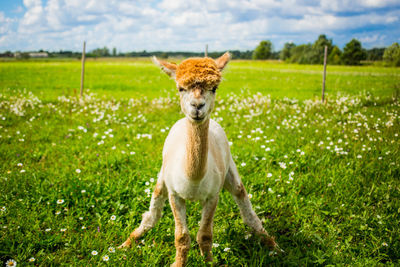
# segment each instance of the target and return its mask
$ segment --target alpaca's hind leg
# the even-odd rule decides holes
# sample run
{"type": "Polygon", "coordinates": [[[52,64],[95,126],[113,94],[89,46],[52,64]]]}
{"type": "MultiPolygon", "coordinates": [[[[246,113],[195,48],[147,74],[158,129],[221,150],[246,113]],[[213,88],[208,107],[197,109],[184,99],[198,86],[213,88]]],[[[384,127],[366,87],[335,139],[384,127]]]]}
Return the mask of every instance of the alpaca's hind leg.
{"type": "Polygon", "coordinates": [[[136,240],[140,238],[143,234],[155,226],[155,225],[161,217],[162,213],[163,207],[168,196],[167,189],[161,175],[160,175],[151,199],[149,211],[145,212],[142,219],[140,226],[133,231],[128,238],[119,248],[130,247],[132,240],[136,240]]]}
{"type": "Polygon", "coordinates": [[[226,189],[231,193],[240,210],[241,216],[245,224],[246,224],[254,230],[256,234],[260,236],[265,244],[272,249],[279,248],[275,242],[273,237],[270,237],[266,230],[264,229],[260,220],[256,214],[253,209],[245,188],[241,180],[235,164],[231,158],[229,169],[225,180],[224,187],[226,189]]]}
{"type": "Polygon", "coordinates": [[[213,219],[215,211],[217,206],[218,200],[218,194],[215,198],[208,200],[203,203],[202,215],[200,223],[200,227],[197,236],[197,241],[199,245],[201,253],[206,259],[207,262],[212,262],[213,258],[212,257],[212,249],[213,227],[213,219]]]}

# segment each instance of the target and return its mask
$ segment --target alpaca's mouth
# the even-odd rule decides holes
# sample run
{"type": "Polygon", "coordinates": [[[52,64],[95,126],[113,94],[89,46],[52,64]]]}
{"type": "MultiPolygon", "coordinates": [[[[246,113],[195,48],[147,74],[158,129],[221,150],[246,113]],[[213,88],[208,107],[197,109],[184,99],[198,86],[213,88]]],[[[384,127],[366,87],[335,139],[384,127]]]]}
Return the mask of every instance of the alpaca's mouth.
{"type": "Polygon", "coordinates": [[[200,121],[204,119],[204,117],[194,116],[196,117],[192,117],[193,120],[200,121]]]}
{"type": "Polygon", "coordinates": [[[191,114],[190,113],[190,118],[194,120],[195,121],[199,121],[197,122],[204,120],[205,116],[205,113],[198,110],[196,110],[196,111],[191,114]]]}
{"type": "Polygon", "coordinates": [[[189,117],[194,121],[200,122],[204,120],[205,116],[202,116],[197,113],[197,114],[190,115],[189,117]]]}

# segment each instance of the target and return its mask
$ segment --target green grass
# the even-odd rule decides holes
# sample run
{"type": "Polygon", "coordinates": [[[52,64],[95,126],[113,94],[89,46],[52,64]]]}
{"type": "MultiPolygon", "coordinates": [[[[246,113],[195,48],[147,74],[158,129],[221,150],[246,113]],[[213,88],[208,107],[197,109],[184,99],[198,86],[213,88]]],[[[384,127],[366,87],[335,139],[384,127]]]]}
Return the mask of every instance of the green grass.
{"type": "MultiPolygon", "coordinates": [[[[287,253],[271,257],[268,251],[241,221],[238,209],[228,192],[222,191],[214,222],[214,257],[216,266],[325,265],[371,266],[385,263],[400,264],[400,180],[400,104],[398,98],[399,70],[373,67],[329,67],[328,103],[321,105],[315,96],[319,94],[320,67],[245,61],[233,63],[225,73],[225,79],[217,92],[217,101],[213,116],[223,127],[232,143],[231,150],[256,212],[266,228],[287,253]]],[[[168,204],[164,209],[164,215],[156,227],[147,233],[131,250],[109,252],[108,247],[116,248],[140,222],[141,214],[147,210],[150,198],[146,191],[153,189],[161,163],[162,145],[170,127],[182,116],[173,83],[156,68],[144,61],[88,62],[87,85],[97,95],[88,95],[81,104],[73,92],[79,81],[79,62],[16,62],[0,64],[0,82],[2,89],[0,100],[0,259],[2,265],[10,258],[26,266],[30,258],[35,257],[34,264],[42,266],[57,265],[88,266],[104,265],[119,266],[159,266],[172,264],[175,255],[173,218],[168,204]],[[104,255],[110,256],[108,263],[101,260],[104,255]]],[[[203,262],[195,238],[201,211],[200,203],[188,202],[188,222],[192,240],[188,266],[202,266],[203,262]]]]}
{"type": "MultiPolygon", "coordinates": [[[[220,96],[226,96],[231,93],[251,95],[260,92],[264,94],[270,94],[272,98],[282,98],[287,97],[301,100],[308,99],[321,95],[322,77],[322,66],[316,65],[301,65],[259,61],[232,61],[224,72],[224,81],[221,85],[219,92],[220,96]]],[[[173,82],[165,75],[160,75],[160,70],[148,59],[128,60],[99,60],[89,60],[86,65],[85,88],[100,95],[106,95],[113,98],[146,98],[167,97],[175,94],[173,82]]],[[[81,69],[81,63],[77,60],[70,61],[40,61],[0,62],[0,90],[26,88],[43,99],[55,100],[59,95],[74,95],[79,94],[81,69]]],[[[400,83],[400,70],[396,68],[387,68],[368,66],[358,67],[336,66],[328,66],[326,89],[328,93],[334,94],[341,92],[356,95],[365,90],[380,96],[389,95],[400,83]]]]}

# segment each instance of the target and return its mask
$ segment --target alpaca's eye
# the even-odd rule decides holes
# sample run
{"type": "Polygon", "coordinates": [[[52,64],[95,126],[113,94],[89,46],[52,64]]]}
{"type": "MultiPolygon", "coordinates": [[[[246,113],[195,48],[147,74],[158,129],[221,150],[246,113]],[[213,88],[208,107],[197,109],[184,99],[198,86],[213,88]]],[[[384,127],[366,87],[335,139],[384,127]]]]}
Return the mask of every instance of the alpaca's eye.
{"type": "Polygon", "coordinates": [[[186,91],[184,88],[180,87],[179,88],[179,92],[183,92],[186,91]]]}
{"type": "Polygon", "coordinates": [[[212,88],[212,93],[215,93],[217,89],[217,86],[216,86],[212,88]]]}

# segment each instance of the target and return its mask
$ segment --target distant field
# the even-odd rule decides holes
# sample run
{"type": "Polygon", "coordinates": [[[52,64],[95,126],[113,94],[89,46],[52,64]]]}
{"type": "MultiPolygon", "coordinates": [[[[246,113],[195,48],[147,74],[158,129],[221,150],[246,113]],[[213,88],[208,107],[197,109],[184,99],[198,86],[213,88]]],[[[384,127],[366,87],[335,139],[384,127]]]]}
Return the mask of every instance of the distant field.
{"type": "MultiPolygon", "coordinates": [[[[221,85],[218,95],[225,96],[230,93],[251,95],[258,92],[276,98],[295,98],[301,100],[320,96],[322,80],[322,65],[298,65],[267,61],[232,61],[224,74],[224,81],[221,85]]],[[[86,64],[85,88],[100,95],[116,98],[127,97],[165,97],[176,93],[173,82],[166,76],[160,75],[160,70],[148,59],[91,59],[86,64]]],[[[73,95],[79,92],[80,82],[81,63],[77,60],[65,61],[52,61],[0,62],[0,89],[28,89],[44,99],[55,99],[60,95],[73,95]]],[[[368,66],[357,67],[339,66],[328,66],[328,72],[326,90],[328,95],[334,95],[339,92],[355,95],[363,91],[368,91],[377,95],[391,95],[400,85],[400,69],[368,66]]]]}
{"type": "MultiPolygon", "coordinates": [[[[231,151],[254,208],[264,225],[287,253],[271,257],[268,251],[241,221],[238,209],[229,193],[222,191],[215,217],[213,246],[214,266],[355,266],[400,265],[400,112],[399,89],[400,69],[371,67],[328,67],[328,103],[320,104],[321,66],[290,65],[273,62],[233,61],[224,74],[224,80],[217,92],[215,109],[212,117],[222,125],[231,144],[231,151]]],[[[1,62],[0,70],[0,266],[12,258],[21,266],[168,266],[174,261],[174,221],[168,204],[160,222],[129,250],[115,250],[139,224],[142,213],[147,210],[160,166],[163,143],[172,125],[183,116],[179,109],[177,93],[172,81],[148,60],[101,60],[87,62],[86,87],[91,91],[80,101],[77,97],[80,78],[80,61],[54,62],[1,62]]],[[[201,211],[200,203],[187,202],[188,223],[192,240],[188,266],[204,266],[195,238],[201,211]]]]}

